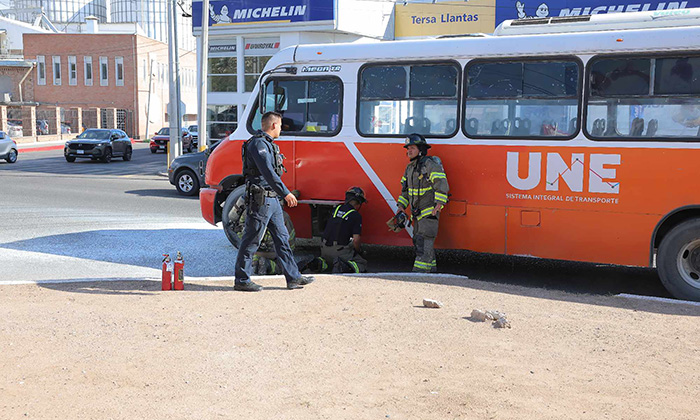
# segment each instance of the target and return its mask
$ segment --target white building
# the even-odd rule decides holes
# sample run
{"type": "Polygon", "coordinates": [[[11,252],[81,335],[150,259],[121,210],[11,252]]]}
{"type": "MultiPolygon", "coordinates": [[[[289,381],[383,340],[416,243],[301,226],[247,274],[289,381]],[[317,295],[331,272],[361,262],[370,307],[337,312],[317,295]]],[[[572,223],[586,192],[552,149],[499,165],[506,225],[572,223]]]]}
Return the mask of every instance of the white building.
{"type": "MultiPolygon", "coordinates": [[[[394,2],[376,0],[226,0],[210,2],[210,9],[205,11],[209,21],[209,48],[208,89],[207,100],[209,133],[212,138],[222,137],[234,130],[259,76],[270,57],[282,48],[300,44],[351,42],[372,42],[394,38],[393,17],[394,2]]],[[[192,10],[194,35],[200,38],[202,23],[202,1],[194,1],[192,10]]],[[[198,68],[198,86],[201,86],[201,72],[198,68]]],[[[200,53],[198,41],[198,58],[200,53]]]]}
{"type": "Polygon", "coordinates": [[[100,22],[108,22],[108,2],[111,0],[14,0],[10,2],[12,8],[6,12],[6,16],[28,23],[33,23],[43,12],[50,21],[56,23],[63,23],[80,22],[90,15],[97,17],[100,22]]]}
{"type": "MultiPolygon", "coordinates": [[[[80,33],[85,31],[85,19],[90,16],[96,17],[102,28],[106,31],[118,32],[120,28],[129,27],[129,32],[137,33],[164,42],[168,43],[167,9],[172,0],[12,0],[4,3],[10,4],[10,8],[2,10],[2,14],[7,17],[28,23],[35,23],[43,20],[44,25],[57,32],[80,33]]],[[[191,18],[181,16],[191,10],[191,0],[182,0],[177,12],[179,48],[191,51],[195,50],[195,39],[192,35],[192,29],[191,18]]]]}

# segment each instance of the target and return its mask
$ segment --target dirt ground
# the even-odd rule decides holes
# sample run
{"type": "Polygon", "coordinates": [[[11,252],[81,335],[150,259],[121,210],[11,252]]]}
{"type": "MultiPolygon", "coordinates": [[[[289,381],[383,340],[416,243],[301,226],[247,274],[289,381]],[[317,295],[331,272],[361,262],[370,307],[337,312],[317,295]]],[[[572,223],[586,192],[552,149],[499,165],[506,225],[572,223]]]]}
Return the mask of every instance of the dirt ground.
{"type": "Polygon", "coordinates": [[[185,292],[161,292],[158,282],[109,282],[0,286],[0,419],[388,419],[698,419],[700,407],[700,306],[639,301],[612,296],[591,296],[475,281],[456,277],[375,277],[321,276],[304,290],[287,291],[281,277],[265,277],[258,281],[267,287],[262,293],[233,292],[230,282],[200,281],[187,283],[185,292]],[[473,308],[501,310],[507,314],[513,328],[501,329],[468,319],[473,308]],[[422,308],[423,297],[444,302],[443,309],[422,308]]]}

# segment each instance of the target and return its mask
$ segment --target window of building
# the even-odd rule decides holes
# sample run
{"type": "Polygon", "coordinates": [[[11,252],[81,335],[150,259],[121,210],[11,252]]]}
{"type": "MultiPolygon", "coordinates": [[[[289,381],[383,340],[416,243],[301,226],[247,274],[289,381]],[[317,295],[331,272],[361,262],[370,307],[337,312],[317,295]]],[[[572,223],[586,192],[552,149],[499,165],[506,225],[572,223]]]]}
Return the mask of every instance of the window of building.
{"type": "Polygon", "coordinates": [[[37,56],[37,84],[40,85],[45,85],[46,83],[46,69],[45,56],[41,55],[42,56],[37,56]]]}
{"type": "Polygon", "coordinates": [[[99,57],[100,71],[100,85],[103,86],[107,86],[109,85],[108,80],[108,58],[106,57],[99,57]]]}
{"type": "Polygon", "coordinates": [[[245,92],[252,92],[258,79],[262,73],[265,66],[271,57],[272,56],[247,56],[244,58],[245,76],[245,92]]]}
{"type": "Polygon", "coordinates": [[[593,59],[589,67],[589,92],[586,105],[586,133],[594,139],[607,140],[652,140],[657,141],[661,139],[693,141],[700,141],[700,56],[681,55],[657,57],[609,57],[593,59]]]}
{"type": "Polygon", "coordinates": [[[68,58],[69,76],[69,85],[73,86],[77,85],[77,58],[74,56],[69,56],[68,58]]]}
{"type": "Polygon", "coordinates": [[[116,85],[119,86],[124,86],[124,68],[123,57],[115,57],[115,75],[116,85]]]}
{"type": "Polygon", "coordinates": [[[84,80],[85,86],[92,86],[93,84],[93,72],[92,57],[88,56],[84,56],[84,80]]]}
{"type": "Polygon", "coordinates": [[[401,65],[378,65],[366,66],[361,70],[359,92],[358,131],[365,136],[401,136],[412,133],[419,133],[434,137],[451,137],[457,132],[459,77],[459,67],[453,63],[421,63],[401,65]]]}
{"type": "MultiPolygon", "coordinates": [[[[341,123],[342,97],[342,82],[337,78],[320,78],[298,79],[267,79],[265,88],[266,90],[264,111],[276,111],[282,114],[282,132],[286,134],[320,135],[324,136],[335,135],[340,131],[341,123]]],[[[252,131],[260,129],[261,112],[255,111],[249,127],[252,131]]]]}
{"type": "Polygon", "coordinates": [[[56,85],[61,85],[61,60],[60,56],[54,56],[52,57],[53,69],[53,84],[56,85]]]}
{"type": "Polygon", "coordinates": [[[569,60],[532,61],[473,62],[468,65],[466,71],[466,89],[464,117],[464,132],[471,137],[496,138],[512,137],[525,138],[572,138],[578,130],[578,109],[580,90],[580,63],[569,60]]]}
{"type": "Polygon", "coordinates": [[[208,88],[209,92],[237,92],[237,77],[236,75],[237,57],[215,57],[213,58],[209,58],[209,65],[208,88]]]}
{"type": "Polygon", "coordinates": [[[237,127],[237,120],[238,116],[237,111],[237,106],[233,105],[207,105],[207,124],[209,135],[211,139],[222,139],[234,132],[237,127]]]}

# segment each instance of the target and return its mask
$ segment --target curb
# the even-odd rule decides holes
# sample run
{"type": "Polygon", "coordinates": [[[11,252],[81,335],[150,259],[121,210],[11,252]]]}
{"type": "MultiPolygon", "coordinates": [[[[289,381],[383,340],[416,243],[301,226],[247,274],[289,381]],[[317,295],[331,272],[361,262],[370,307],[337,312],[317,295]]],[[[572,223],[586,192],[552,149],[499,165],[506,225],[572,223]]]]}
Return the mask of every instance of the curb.
{"type": "Polygon", "coordinates": [[[18,153],[37,152],[42,151],[59,150],[64,148],[64,145],[43,146],[39,147],[30,147],[22,148],[18,146],[18,153]]]}

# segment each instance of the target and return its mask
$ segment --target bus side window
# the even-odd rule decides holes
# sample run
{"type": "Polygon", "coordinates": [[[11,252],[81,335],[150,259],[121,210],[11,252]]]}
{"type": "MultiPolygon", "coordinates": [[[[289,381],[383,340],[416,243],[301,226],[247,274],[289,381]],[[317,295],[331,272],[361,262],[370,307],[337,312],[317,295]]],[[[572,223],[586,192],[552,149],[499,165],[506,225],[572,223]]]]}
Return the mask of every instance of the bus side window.
{"type": "Polygon", "coordinates": [[[465,80],[466,92],[464,106],[464,120],[465,134],[470,137],[485,138],[519,137],[524,138],[571,138],[577,130],[579,108],[578,101],[580,90],[580,66],[577,62],[553,59],[545,61],[536,60],[489,62],[482,60],[471,62],[467,65],[465,80]],[[480,133],[473,121],[483,121],[486,131],[480,133]]]}
{"type": "Polygon", "coordinates": [[[674,140],[697,141],[700,130],[700,56],[665,56],[613,57],[593,58],[589,65],[589,95],[586,102],[587,110],[586,132],[591,138],[599,140],[674,140]],[[601,133],[600,122],[603,118],[607,125],[601,133]]]}
{"type": "Polygon", "coordinates": [[[399,65],[393,64],[364,66],[360,72],[358,120],[357,131],[364,136],[404,136],[411,133],[420,133],[430,137],[452,137],[457,131],[459,67],[454,63],[426,63],[399,65]]]}

